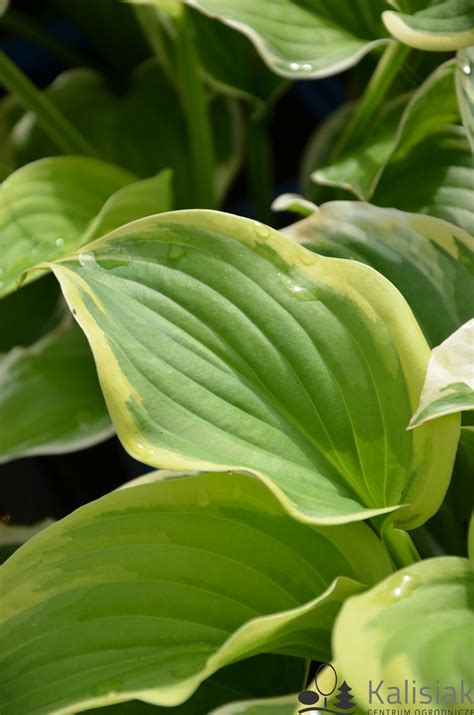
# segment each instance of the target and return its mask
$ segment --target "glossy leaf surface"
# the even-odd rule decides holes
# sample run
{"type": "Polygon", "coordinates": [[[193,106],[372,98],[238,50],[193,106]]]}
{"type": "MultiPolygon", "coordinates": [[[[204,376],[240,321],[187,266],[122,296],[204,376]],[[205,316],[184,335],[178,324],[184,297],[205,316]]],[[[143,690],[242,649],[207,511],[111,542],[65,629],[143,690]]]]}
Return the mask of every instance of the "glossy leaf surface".
{"type": "Polygon", "coordinates": [[[4,715],[36,715],[73,712],[138,698],[157,705],[178,705],[190,696],[205,679],[227,664],[264,652],[304,657],[327,658],[331,626],[344,598],[362,589],[358,580],[371,585],[391,571],[387,555],[374,533],[363,524],[316,528],[294,521],[261,482],[249,476],[213,474],[165,480],[158,483],[116,491],[83,507],[37,536],[16,552],[0,569],[2,600],[0,627],[3,646],[0,656],[0,706],[4,715]]]}
{"type": "Polygon", "coordinates": [[[86,334],[94,352],[102,387],[120,439],[131,454],[145,463],[171,469],[247,469],[261,477],[297,517],[322,523],[348,521],[394,510],[400,504],[410,503],[405,519],[410,525],[425,519],[437,508],[449,478],[458,434],[458,417],[409,433],[405,429],[417,404],[429,355],[428,347],[408,306],[393,286],[374,270],[355,262],[319,257],[262,224],[216,212],[192,211],[158,216],[132,224],[89,246],[86,252],[52,265],[69,305],[86,334]]]}

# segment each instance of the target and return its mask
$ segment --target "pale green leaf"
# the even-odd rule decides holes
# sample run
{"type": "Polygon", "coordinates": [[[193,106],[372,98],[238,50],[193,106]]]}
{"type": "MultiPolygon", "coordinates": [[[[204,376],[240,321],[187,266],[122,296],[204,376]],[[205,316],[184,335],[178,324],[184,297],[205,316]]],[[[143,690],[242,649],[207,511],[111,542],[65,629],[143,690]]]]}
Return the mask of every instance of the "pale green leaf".
{"type": "Polygon", "coordinates": [[[397,40],[417,49],[433,51],[451,51],[474,44],[474,6],[471,0],[415,0],[412,4],[413,9],[411,13],[390,11],[385,11],[382,16],[386,27],[397,40]]]}
{"type": "Polygon", "coordinates": [[[306,247],[320,254],[354,259],[369,264],[389,279],[403,294],[413,311],[430,345],[434,347],[448,337],[474,314],[474,238],[455,226],[439,219],[382,208],[359,202],[331,202],[325,204],[308,219],[291,226],[284,232],[306,247]]]}
{"type": "Polygon", "coordinates": [[[163,169],[157,176],[135,182],[124,187],[111,196],[104,205],[88,230],[84,240],[90,241],[103,235],[125,224],[143,217],[169,211],[173,208],[172,183],[172,171],[163,169]]]}
{"type": "Polygon", "coordinates": [[[275,199],[272,205],[272,210],[278,212],[292,212],[304,217],[308,217],[318,210],[318,207],[310,201],[296,194],[290,193],[280,195],[277,199],[275,199]]]}
{"type": "MultiPolygon", "coordinates": [[[[133,180],[133,176],[119,168],[101,161],[85,157],[58,157],[41,160],[18,170],[3,182],[0,189],[0,296],[8,293],[14,289],[19,278],[24,271],[42,260],[53,260],[74,250],[82,244],[84,234],[89,224],[112,194],[133,180]]],[[[38,275],[30,274],[27,281],[38,275]]]]}
{"type": "MultiPolygon", "coordinates": [[[[102,157],[123,167],[142,178],[150,177],[167,168],[173,168],[173,190],[176,208],[184,208],[192,204],[194,194],[192,182],[186,124],[179,95],[156,61],[149,60],[138,67],[131,75],[127,89],[122,96],[117,96],[98,73],[88,69],[75,69],[64,72],[45,90],[47,95],[67,118],[73,121],[83,135],[102,157]]],[[[242,150],[242,123],[236,102],[227,97],[217,96],[210,99],[210,108],[217,163],[216,188],[219,199],[223,198],[240,165],[242,150]]],[[[19,163],[26,163],[44,156],[56,154],[58,150],[47,138],[32,113],[26,113],[15,126],[12,137],[19,163]]]]}
{"type": "Polygon", "coordinates": [[[68,318],[60,326],[27,348],[16,347],[0,359],[0,425],[0,463],[21,456],[58,453],[82,449],[97,443],[110,436],[113,431],[100,388],[93,359],[87,342],[77,325],[68,318]]]}
{"type": "Polygon", "coordinates": [[[468,47],[457,52],[456,87],[460,110],[464,125],[471,145],[471,148],[474,152],[474,47],[468,47]]]}
{"type": "Polygon", "coordinates": [[[428,421],[464,410],[474,410],[474,319],[471,319],[440,345],[433,350],[428,366],[424,386],[417,409],[410,422],[410,427],[416,427],[428,421]]]}
{"type": "Polygon", "coordinates": [[[472,234],[474,223],[474,168],[472,153],[463,128],[456,126],[448,126],[430,136],[410,150],[408,154],[390,162],[385,170],[372,198],[372,202],[381,206],[395,207],[402,210],[417,213],[421,213],[442,218],[472,234]]]}
{"type": "Polygon", "coordinates": [[[455,61],[448,61],[436,69],[410,97],[402,96],[388,102],[374,118],[370,133],[366,139],[354,147],[349,147],[340,158],[313,173],[312,177],[315,182],[324,185],[340,187],[353,192],[364,201],[370,199],[388,163],[404,157],[416,146],[430,135],[459,119],[459,110],[456,96],[454,79],[455,61]]]}
{"type": "Polygon", "coordinates": [[[297,78],[302,77],[307,78],[322,77],[337,73],[352,66],[374,48],[386,42],[386,34],[380,16],[386,4],[381,0],[356,0],[349,4],[340,0],[334,0],[329,4],[320,0],[313,0],[303,3],[296,0],[209,0],[184,0],[191,6],[210,16],[215,17],[247,35],[271,69],[282,76],[297,78]]]}
{"type": "Polygon", "coordinates": [[[411,713],[416,708],[447,708],[456,713],[465,712],[468,701],[461,702],[462,680],[468,691],[473,677],[472,645],[474,634],[474,614],[472,608],[474,593],[474,570],[468,560],[455,557],[440,557],[416,563],[398,572],[362,595],[351,598],[344,606],[335,627],[333,646],[338,669],[352,688],[358,703],[366,713],[368,708],[408,708],[411,713]],[[405,682],[411,699],[413,683],[417,691],[416,701],[405,699],[405,682]],[[439,704],[435,700],[435,687],[440,686],[441,696],[447,698],[439,704]],[[376,696],[369,697],[370,686],[378,691],[382,704],[376,696]],[[427,692],[432,696],[431,704],[425,700],[427,692]],[[425,694],[419,691],[423,685],[426,689],[425,694]],[[396,689],[401,690],[398,701],[396,689]]]}
{"type": "Polygon", "coordinates": [[[411,505],[403,513],[404,522],[412,527],[429,517],[439,507],[449,479],[458,436],[458,416],[409,433],[405,430],[418,401],[430,351],[408,306],[396,289],[375,270],[356,262],[319,257],[262,224],[218,212],[188,211],[161,215],[129,225],[87,247],[87,251],[50,266],[58,278],[69,305],[89,339],[98,367],[102,387],[118,434],[126,449],[143,463],[175,470],[246,469],[263,479],[297,518],[323,523],[343,522],[392,511],[402,504],[411,505]]]}
{"type": "Polygon", "coordinates": [[[0,708],[3,715],[59,715],[135,699],[166,706],[181,704],[209,676],[230,663],[264,652],[301,657],[328,658],[331,626],[343,600],[362,589],[360,582],[371,585],[391,572],[387,553],[373,532],[365,524],[317,528],[295,521],[261,482],[247,475],[212,474],[165,480],[112,493],[74,512],[21,547],[0,569],[2,600],[0,614],[2,649],[0,655],[0,708]]]}

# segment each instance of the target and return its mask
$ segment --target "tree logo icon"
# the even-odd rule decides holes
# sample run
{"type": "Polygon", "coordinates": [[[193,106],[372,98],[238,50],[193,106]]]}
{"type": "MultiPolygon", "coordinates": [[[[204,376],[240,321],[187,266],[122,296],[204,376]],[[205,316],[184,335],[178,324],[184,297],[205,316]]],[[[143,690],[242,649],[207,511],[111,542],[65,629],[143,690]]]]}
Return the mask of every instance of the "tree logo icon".
{"type": "Polygon", "coordinates": [[[314,688],[305,690],[299,694],[298,699],[302,705],[309,706],[298,710],[298,714],[315,715],[321,715],[324,713],[332,713],[335,715],[355,715],[354,711],[355,703],[352,693],[352,689],[345,680],[344,680],[338,688],[338,675],[333,665],[326,663],[319,666],[314,678],[314,688]],[[330,700],[328,705],[328,699],[333,696],[330,700]]]}

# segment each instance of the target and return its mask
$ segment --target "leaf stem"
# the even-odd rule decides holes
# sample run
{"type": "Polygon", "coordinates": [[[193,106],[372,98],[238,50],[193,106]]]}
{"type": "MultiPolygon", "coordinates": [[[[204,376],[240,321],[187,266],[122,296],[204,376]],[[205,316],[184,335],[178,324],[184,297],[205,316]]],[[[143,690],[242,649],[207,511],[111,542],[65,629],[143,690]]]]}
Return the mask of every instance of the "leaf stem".
{"type": "Polygon", "coordinates": [[[386,96],[405,60],[410,51],[409,47],[396,41],[390,41],[379,62],[351,119],[337,141],[330,161],[338,157],[349,145],[355,145],[364,135],[369,128],[374,114],[386,96]]]}
{"type": "Polygon", "coordinates": [[[182,4],[181,10],[175,19],[176,35],[176,55],[181,95],[184,111],[186,117],[192,164],[195,205],[202,208],[215,208],[216,204],[215,169],[214,147],[208,102],[200,71],[200,62],[193,35],[193,30],[189,17],[189,9],[182,4]]]}
{"type": "Polygon", "coordinates": [[[268,118],[264,116],[250,118],[248,125],[247,154],[247,164],[249,185],[255,218],[268,225],[272,224],[271,202],[273,179],[273,158],[268,126],[268,118]]]}
{"type": "Polygon", "coordinates": [[[395,528],[392,524],[382,531],[382,538],[396,567],[399,569],[406,567],[420,560],[420,556],[411,538],[407,532],[403,530],[395,528]]]}
{"type": "Polygon", "coordinates": [[[0,81],[11,93],[15,94],[24,107],[28,110],[33,112],[44,130],[63,153],[96,156],[95,151],[76,129],[59,111],[44,93],[37,89],[33,83],[26,77],[4,53],[0,52],[0,81]]]}

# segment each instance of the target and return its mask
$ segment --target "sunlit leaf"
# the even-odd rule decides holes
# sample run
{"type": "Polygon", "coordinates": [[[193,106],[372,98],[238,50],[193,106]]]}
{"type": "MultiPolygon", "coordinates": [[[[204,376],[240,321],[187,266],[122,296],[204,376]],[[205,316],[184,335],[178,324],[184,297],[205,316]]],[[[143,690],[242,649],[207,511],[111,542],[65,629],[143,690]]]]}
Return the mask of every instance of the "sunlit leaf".
{"type": "Polygon", "coordinates": [[[88,338],[97,362],[102,388],[118,434],[127,450],[144,463],[170,469],[247,469],[264,480],[297,518],[323,523],[344,522],[394,510],[401,504],[411,505],[402,512],[404,523],[415,527],[438,509],[449,479],[458,435],[458,416],[409,433],[405,430],[418,401],[429,356],[428,347],[409,307],[395,288],[373,269],[356,262],[319,257],[260,223],[216,212],[192,211],[161,215],[129,225],[89,246],[87,251],[50,266],[58,278],[67,301],[88,338]]]}
{"type": "Polygon", "coordinates": [[[395,207],[405,211],[426,214],[444,219],[471,233],[474,223],[474,167],[470,147],[462,127],[450,126],[430,136],[408,152],[406,156],[400,157],[389,163],[372,198],[372,202],[381,206],[395,207]]]}
{"type": "Polygon", "coordinates": [[[409,3],[411,12],[384,11],[383,20],[390,33],[398,40],[408,45],[422,50],[441,51],[447,51],[454,50],[474,44],[474,7],[471,0],[413,0],[409,3]]]}
{"type": "MultiPolygon", "coordinates": [[[[89,224],[112,194],[133,180],[133,176],[115,166],[94,159],[83,157],[56,157],[35,162],[17,171],[4,181],[0,189],[0,296],[8,293],[15,288],[17,280],[25,270],[42,260],[51,260],[74,250],[82,244],[84,234],[89,224]]],[[[27,280],[38,276],[31,273],[27,280]]]]}
{"type": "Polygon", "coordinates": [[[335,161],[313,173],[312,179],[320,184],[339,187],[352,191],[363,200],[370,199],[389,161],[396,161],[403,158],[415,147],[432,134],[459,119],[459,109],[455,89],[454,77],[455,65],[454,61],[448,61],[436,69],[411,96],[404,95],[389,102],[374,116],[370,132],[366,138],[355,146],[351,146],[335,161]]]}
{"type": "Polygon", "coordinates": [[[456,84],[457,94],[462,118],[471,146],[471,148],[474,152],[474,47],[467,47],[457,53],[456,84]]]}
{"type": "Polygon", "coordinates": [[[350,4],[336,0],[329,4],[318,0],[303,3],[293,0],[185,0],[191,6],[212,17],[216,17],[247,35],[271,69],[281,75],[288,77],[321,77],[337,73],[352,66],[375,47],[386,42],[386,34],[380,16],[386,4],[381,0],[356,0],[350,4]]]}
{"type": "Polygon", "coordinates": [[[212,474],[165,480],[158,483],[117,491],[85,506],[28,542],[1,567],[2,607],[0,613],[2,648],[0,655],[0,706],[3,715],[25,715],[73,712],[133,699],[169,706],[182,703],[208,677],[230,663],[264,652],[301,657],[328,658],[330,631],[342,601],[363,588],[358,581],[371,585],[391,572],[388,557],[376,535],[365,524],[317,528],[295,521],[261,482],[249,476],[212,474]]]}
{"type": "Polygon", "coordinates": [[[81,449],[101,441],[113,433],[108,413],[103,399],[90,349],[82,333],[75,323],[68,318],[66,322],[27,348],[16,347],[0,359],[0,382],[2,386],[0,393],[0,462],[26,455],[58,453],[81,449]]]}
{"type": "Polygon", "coordinates": [[[474,319],[471,319],[440,345],[433,350],[428,367],[419,405],[409,425],[415,427],[435,418],[465,410],[474,410],[474,319]]]}
{"type": "Polygon", "coordinates": [[[402,293],[410,305],[430,345],[434,347],[444,340],[474,314],[474,238],[455,226],[439,219],[407,213],[392,209],[384,209],[359,202],[331,202],[325,204],[308,219],[291,226],[284,232],[306,247],[320,254],[354,259],[369,264],[389,279],[402,293]]]}
{"type": "Polygon", "coordinates": [[[472,602],[474,595],[474,570],[468,560],[455,557],[440,557],[416,563],[398,572],[362,595],[351,598],[345,605],[336,624],[333,642],[338,669],[352,688],[358,703],[366,713],[368,708],[387,706],[406,708],[431,707],[426,702],[427,692],[432,696],[431,704],[458,713],[464,712],[467,700],[460,699],[463,682],[467,691],[472,681],[472,637],[474,625],[472,602]],[[439,705],[434,692],[438,685],[442,699],[439,705]],[[380,694],[369,697],[370,685],[380,694]],[[415,703],[411,697],[413,683],[417,693],[415,703]],[[405,683],[408,683],[409,701],[405,700],[405,683]],[[422,686],[427,689],[423,693],[419,690],[422,686]],[[401,692],[397,702],[397,688],[401,692]]]}

